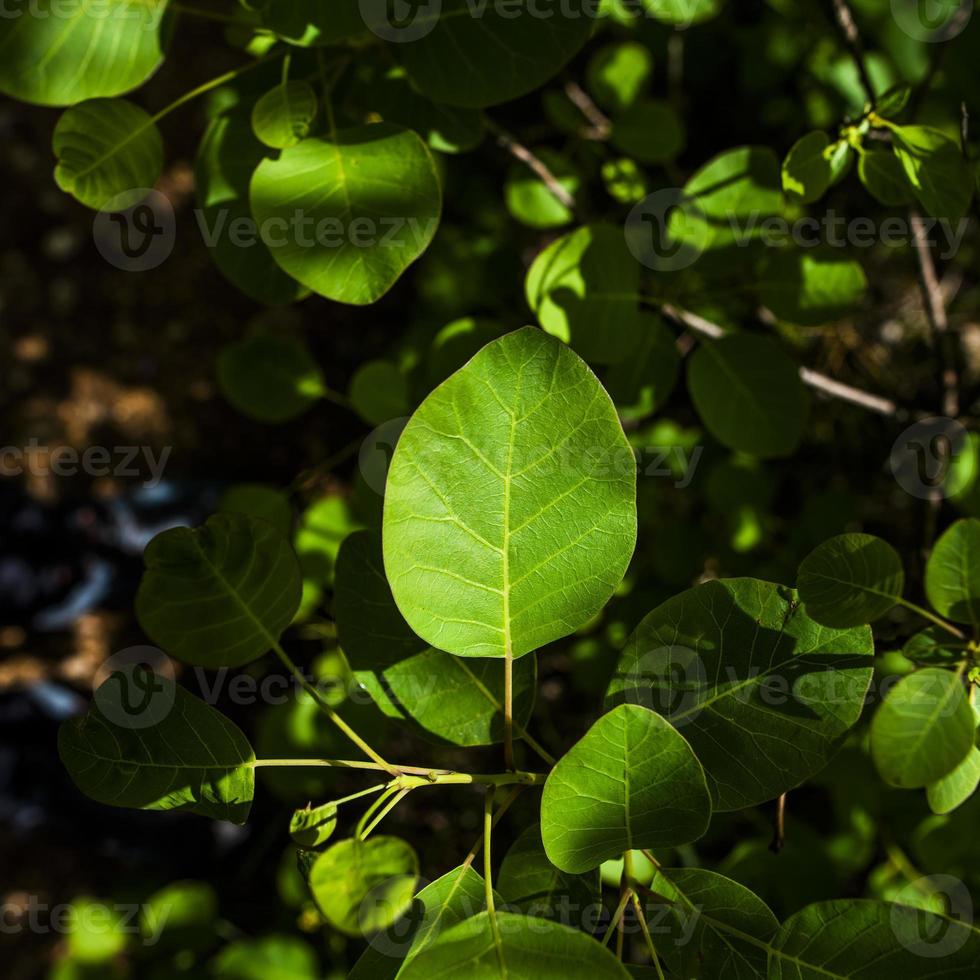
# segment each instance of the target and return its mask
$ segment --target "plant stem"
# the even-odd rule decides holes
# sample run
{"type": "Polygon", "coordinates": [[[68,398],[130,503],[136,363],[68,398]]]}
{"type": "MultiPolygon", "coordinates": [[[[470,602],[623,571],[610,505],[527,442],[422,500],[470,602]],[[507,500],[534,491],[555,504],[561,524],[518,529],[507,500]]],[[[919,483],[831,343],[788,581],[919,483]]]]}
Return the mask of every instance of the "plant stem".
{"type": "Polygon", "coordinates": [[[938,616],[932,613],[928,610],[903,598],[900,598],[896,601],[901,605],[932,622],[945,630],[954,636],[961,640],[966,640],[965,635],[955,627],[938,616]]]}
{"type": "Polygon", "coordinates": [[[607,945],[621,918],[629,901],[629,891],[621,894],[620,901],[613,915],[609,925],[603,937],[602,942],[603,947],[607,945]]]}
{"type": "Polygon", "coordinates": [[[367,838],[372,831],[411,791],[410,787],[401,790],[384,806],[377,815],[358,835],[359,839],[363,840],[367,838]]]}
{"type": "Polygon", "coordinates": [[[329,801],[328,802],[336,806],[351,802],[355,800],[386,789],[391,784],[385,783],[381,783],[344,797],[329,801]]]}
{"type": "Polygon", "coordinates": [[[363,839],[365,829],[374,816],[385,804],[393,796],[398,792],[398,787],[390,784],[386,789],[364,812],[361,817],[356,826],[354,836],[358,839],[363,839]]]}
{"type": "Polygon", "coordinates": [[[385,771],[392,775],[397,788],[417,788],[440,785],[527,786],[543,786],[549,774],[521,771],[493,774],[473,774],[397,764],[384,764],[354,760],[301,758],[297,759],[267,759],[255,760],[250,764],[254,767],[326,767],[385,771]]]}
{"type": "Polygon", "coordinates": [[[384,769],[393,775],[398,775],[396,767],[389,763],[350,727],[324,699],[320,693],[305,677],[278,642],[274,642],[272,648],[281,661],[318,705],[341,731],[371,759],[384,769]]]}
{"type": "Polygon", "coordinates": [[[511,770],[515,769],[513,738],[513,657],[511,652],[508,648],[505,652],[504,661],[504,717],[505,737],[504,746],[506,767],[511,770]]]}
{"type": "Polygon", "coordinates": [[[493,803],[496,791],[494,787],[490,787],[486,793],[484,804],[484,832],[483,836],[485,901],[502,975],[507,976],[507,969],[503,956],[503,952],[493,893],[491,841],[493,826],[493,803]]]}
{"type": "Polygon", "coordinates": [[[659,980],[665,980],[659,958],[645,919],[645,915],[640,901],[636,893],[631,893],[634,907],[644,938],[659,980]]]}

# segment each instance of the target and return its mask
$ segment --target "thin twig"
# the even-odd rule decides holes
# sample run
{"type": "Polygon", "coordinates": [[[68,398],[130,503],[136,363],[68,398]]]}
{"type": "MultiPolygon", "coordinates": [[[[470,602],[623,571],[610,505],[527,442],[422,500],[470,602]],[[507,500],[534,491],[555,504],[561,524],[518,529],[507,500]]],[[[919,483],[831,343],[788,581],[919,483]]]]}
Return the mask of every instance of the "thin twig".
{"type": "Polygon", "coordinates": [[[787,793],[782,793],[777,799],[774,817],[774,823],[773,836],[768,848],[774,853],[779,853],[782,849],[785,843],[785,809],[787,793]]]}
{"type": "Polygon", "coordinates": [[[494,133],[498,144],[537,175],[556,199],[568,209],[574,211],[576,207],[574,197],[560,184],[558,179],[545,163],[512,135],[495,123],[488,121],[488,128],[494,133]]]}
{"type": "MultiPolygon", "coordinates": [[[[801,379],[806,385],[830,396],[847,402],[884,416],[895,418],[900,421],[905,420],[909,414],[906,410],[900,408],[893,400],[869,393],[841,382],[805,367],[801,367],[799,371],[801,379]]],[[[663,314],[677,324],[697,334],[713,339],[721,338],[726,332],[722,327],[692,312],[676,307],[671,304],[658,304],[663,314]]]]}
{"type": "Polygon", "coordinates": [[[612,122],[575,80],[569,79],[565,84],[564,90],[568,98],[579,110],[591,125],[591,129],[585,134],[589,138],[600,140],[608,139],[612,129],[612,122]]]}
{"type": "Polygon", "coordinates": [[[845,43],[856,66],[860,80],[868,101],[873,108],[875,104],[875,92],[864,59],[863,47],[852,10],[846,0],[832,0],[836,22],[845,43]]]}

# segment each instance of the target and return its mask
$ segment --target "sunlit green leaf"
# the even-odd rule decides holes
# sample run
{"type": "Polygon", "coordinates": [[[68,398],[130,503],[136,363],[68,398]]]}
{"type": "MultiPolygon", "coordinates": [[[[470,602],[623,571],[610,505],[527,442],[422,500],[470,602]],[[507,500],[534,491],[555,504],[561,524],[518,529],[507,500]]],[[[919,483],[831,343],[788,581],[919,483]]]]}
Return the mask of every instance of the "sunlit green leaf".
{"type": "Polygon", "coordinates": [[[308,136],[311,124],[317,112],[317,99],[314,90],[307,82],[298,79],[286,81],[272,89],[256,101],[252,109],[251,122],[256,137],[266,146],[277,149],[284,149],[295,145],[308,136]]]}
{"type": "Polygon", "coordinates": [[[980,782],[980,751],[974,746],[960,764],[945,776],[927,787],[927,797],[930,807],[934,813],[941,814],[949,813],[968,799],[974,792],[980,782]]]}
{"type": "Polygon", "coordinates": [[[831,183],[832,171],[827,152],[829,140],[826,134],[820,131],[815,131],[805,135],[794,143],[783,162],[781,171],[783,188],[788,194],[797,198],[803,203],[811,203],[821,198],[831,183]]]}
{"type": "Polygon", "coordinates": [[[925,126],[902,126],[892,128],[893,148],[904,169],[916,197],[924,209],[933,217],[947,220],[955,224],[963,218],[973,196],[973,183],[970,172],[959,146],[940,130],[925,126]]]}
{"type": "Polygon", "coordinates": [[[973,518],[956,521],[937,541],[930,555],[926,569],[925,586],[929,601],[940,614],[957,622],[968,623],[976,629],[980,624],[980,520],[973,518]]]}

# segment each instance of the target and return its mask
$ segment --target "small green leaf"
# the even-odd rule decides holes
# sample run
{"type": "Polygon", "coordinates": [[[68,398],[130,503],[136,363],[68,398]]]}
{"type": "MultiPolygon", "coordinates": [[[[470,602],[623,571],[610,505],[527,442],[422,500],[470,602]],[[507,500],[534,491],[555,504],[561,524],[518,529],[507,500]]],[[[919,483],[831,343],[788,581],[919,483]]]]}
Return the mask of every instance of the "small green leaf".
{"type": "Polygon", "coordinates": [[[928,627],[911,637],[902,648],[902,654],[908,659],[919,665],[932,666],[954,666],[968,657],[969,645],[965,642],[960,642],[946,629],[937,625],[928,627]]]}
{"type": "Polygon", "coordinates": [[[65,722],[59,731],[58,752],[76,785],[88,796],[105,805],[150,810],[184,809],[216,819],[242,824],[247,819],[254,792],[254,752],[242,732],[221,713],[175,684],[171,678],[134,665],[114,673],[97,689],[95,701],[84,716],[65,722]]]}
{"type": "Polygon", "coordinates": [[[606,695],[606,704],[629,702],[647,705],[664,715],[687,739],[707,773],[715,809],[738,809],[772,799],[821,769],[838,749],[842,738],[859,719],[872,673],[873,641],[868,627],[845,631],[829,630],[809,619],[792,589],[755,579],[739,578],[707,582],[672,598],[646,616],[627,641],[606,695]],[[733,766],[732,759],[751,759],[751,765],[733,766]]]}
{"type": "Polygon", "coordinates": [[[976,722],[959,677],[950,672],[935,668],[926,668],[902,678],[890,692],[875,714],[871,727],[871,753],[882,778],[891,785],[901,788],[917,788],[938,781],[954,770],[974,748],[976,722]]]}
{"type": "Polygon", "coordinates": [[[595,101],[607,111],[620,112],[632,106],[648,87],[652,78],[653,68],[653,56],[644,44],[629,41],[604,45],[591,56],[586,71],[586,84],[595,101]]]}
{"type": "Polygon", "coordinates": [[[430,151],[415,133],[384,122],[339,131],[332,139],[307,139],[283,151],[277,159],[263,159],[257,166],[250,185],[251,209],[275,261],[285,272],[319,295],[344,303],[363,305],[378,301],[428,246],[439,222],[442,202],[441,186],[430,151]]]}
{"type": "Polygon", "coordinates": [[[622,704],[599,719],[550,772],[544,789],[541,806],[541,837],[549,860],[562,870],[576,875],[597,868],[602,862],[632,848],[644,849],[687,843],[704,835],[711,816],[711,802],[702,768],[686,740],[658,714],[638,705],[622,704]]]}
{"type": "Polygon", "coordinates": [[[639,314],[640,340],[632,354],[613,366],[606,377],[607,387],[616,404],[621,419],[631,422],[649,416],[667,400],[676,384],[680,367],[680,356],[673,333],[657,315],[644,311],[639,314]]]}
{"type": "Polygon", "coordinates": [[[276,86],[257,100],[252,109],[251,120],[253,131],[260,142],[273,149],[284,149],[294,146],[309,135],[311,124],[317,113],[317,99],[314,90],[307,82],[300,80],[290,80],[276,86]]]}
{"type": "Polygon", "coordinates": [[[107,207],[122,211],[137,203],[156,182],[163,168],[163,147],[162,138],[154,120],[141,108],[123,100],[103,98],[83,102],[65,111],[54,130],[53,149],[58,161],[54,174],[58,186],[87,206],[97,210],[107,207]]]}
{"type": "Polygon", "coordinates": [[[822,197],[832,182],[832,171],[827,152],[830,140],[823,131],[814,131],[800,138],[791,148],[783,162],[781,170],[782,186],[786,193],[797,198],[803,203],[811,203],[822,197]]]}
{"type": "MultiPolygon", "coordinates": [[[[518,221],[530,227],[542,229],[555,228],[568,224],[574,217],[573,212],[555,196],[539,177],[524,164],[515,164],[510,170],[504,187],[505,201],[508,212],[518,221]]],[[[545,147],[535,154],[545,164],[555,177],[559,185],[573,197],[580,188],[581,180],[575,168],[568,159],[545,147]]]]}
{"type": "Polygon", "coordinates": [[[957,520],[939,539],[933,549],[926,566],[925,589],[930,602],[941,615],[958,622],[971,624],[975,629],[980,627],[980,520],[972,518],[957,520]]]}
{"type": "Polygon", "coordinates": [[[724,0],[642,0],[643,6],[651,17],[659,21],[684,29],[700,23],[717,15],[723,7],[724,0]]]}
{"type": "Polygon", "coordinates": [[[875,111],[879,116],[891,119],[895,118],[904,110],[910,99],[912,90],[910,85],[903,83],[894,86],[876,100],[875,111]]]}
{"type": "Polygon", "coordinates": [[[852,533],[837,536],[820,544],[800,564],[796,583],[808,615],[821,624],[837,628],[853,627],[872,622],[884,615],[901,599],[904,586],[904,572],[901,559],[893,547],[881,539],[867,534],[852,533]]]}
{"type": "Polygon", "coordinates": [[[353,408],[369,424],[376,426],[393,419],[404,417],[409,411],[408,383],[403,373],[395,363],[379,359],[365,362],[355,372],[350,382],[349,397],[353,408]]]}
{"type": "Polygon", "coordinates": [[[816,326],[839,318],[857,304],[867,290],[867,279],[858,261],[841,256],[835,249],[822,248],[789,248],[770,250],[762,271],[759,287],[761,301],[777,318],[799,326],[816,326]]]}
{"type": "Polygon", "coordinates": [[[208,975],[221,980],[320,980],[322,973],[316,952],[309,943],[295,936],[272,934],[256,939],[238,940],[229,944],[209,964],[208,975]]]}
{"type": "Polygon", "coordinates": [[[946,814],[955,809],[971,797],[980,782],[980,752],[975,745],[958,766],[941,779],[927,786],[927,797],[930,807],[935,814],[946,814]]]}
{"type": "Polygon", "coordinates": [[[505,901],[526,914],[543,918],[560,919],[570,911],[580,911],[600,901],[599,875],[594,871],[586,875],[573,875],[563,872],[551,863],[544,849],[539,826],[535,824],[525,828],[505,855],[496,882],[496,887],[505,901]]]}
{"type": "Polygon", "coordinates": [[[902,165],[916,197],[924,209],[932,216],[955,224],[963,219],[973,194],[973,181],[967,164],[957,143],[937,129],[925,126],[896,126],[891,129],[894,152],[902,165]]]}
{"type": "Polygon", "coordinates": [[[245,483],[234,485],[226,489],[218,500],[217,511],[244,514],[264,520],[271,524],[284,536],[288,537],[291,531],[293,522],[293,511],[288,495],[277,488],[263,484],[250,484],[245,483]]]}
{"type": "Polygon", "coordinates": [[[137,617],[144,631],[162,648],[184,662],[214,669],[245,665],[269,651],[291,620],[300,602],[301,584],[299,565],[287,541],[269,523],[243,515],[230,513],[213,515],[199,528],[175,527],[154,537],[144,553],[145,569],[135,603],[137,617]]]}
{"type": "Polygon", "coordinates": [[[207,950],[215,944],[214,928],[218,915],[218,898],[213,887],[207,881],[174,881],[146,899],[140,910],[140,932],[145,944],[168,950],[207,950]]]}
{"type": "Polygon", "coordinates": [[[860,155],[858,165],[858,174],[862,183],[876,200],[887,206],[899,206],[911,203],[914,196],[902,164],[894,153],[883,150],[867,150],[860,155]]]}
{"type": "Polygon", "coordinates": [[[410,627],[431,645],[461,656],[521,656],[575,630],[603,608],[624,575],[635,545],[635,462],[610,399],[585,363],[564,345],[535,328],[524,328],[492,342],[425,399],[402,433],[389,470],[384,509],[384,565],[394,598],[410,627]]]}
{"type": "Polygon", "coordinates": [[[482,912],[441,933],[437,939],[409,963],[399,975],[399,980],[435,980],[443,978],[464,978],[470,980],[520,980],[527,978],[561,977],[567,980],[628,980],[629,974],[611,952],[585,933],[555,922],[503,912],[496,912],[496,928],[492,927],[489,913],[482,912]]]}
{"type": "Polygon", "coordinates": [[[612,143],[618,150],[643,163],[654,164],[672,160],[682,152],[686,139],[683,123],[669,103],[652,99],[641,99],[619,113],[614,119],[610,138],[612,143]]]}
{"type": "Polygon", "coordinates": [[[779,344],[771,339],[757,334],[739,333],[725,336],[716,341],[703,341],[688,362],[688,384],[691,397],[705,425],[714,437],[727,447],[764,458],[787,456],[794,451],[802,437],[808,411],[809,401],[797,367],[779,344]]]}
{"type": "Polygon", "coordinates": [[[828,147],[827,156],[831,171],[831,186],[838,184],[847,174],[853,161],[855,152],[849,143],[845,140],[840,140],[828,147]]]}
{"type": "Polygon", "coordinates": [[[290,821],[289,830],[291,838],[298,846],[311,849],[318,848],[331,837],[336,828],[338,815],[337,806],[333,803],[327,803],[314,808],[310,806],[295,810],[290,821]]]}
{"type": "Polygon", "coordinates": [[[606,364],[619,362],[628,356],[640,339],[638,300],[640,268],[628,250],[622,230],[606,223],[598,223],[580,228],[554,241],[536,257],[528,272],[525,287],[528,304],[545,331],[567,343],[586,361],[606,364]]]}
{"type": "Polygon", "coordinates": [[[218,382],[223,394],[236,409],[251,418],[271,424],[284,422],[302,414],[323,395],[324,385],[322,374],[306,347],[301,342],[287,337],[258,334],[225,346],[219,354],[217,365],[218,382]]]}
{"type": "Polygon", "coordinates": [[[379,836],[362,841],[354,838],[339,841],[318,857],[310,870],[309,885],[318,907],[331,926],[349,936],[369,935],[386,928],[399,919],[411,905],[419,873],[418,857],[409,844],[397,837],[379,836]]]}

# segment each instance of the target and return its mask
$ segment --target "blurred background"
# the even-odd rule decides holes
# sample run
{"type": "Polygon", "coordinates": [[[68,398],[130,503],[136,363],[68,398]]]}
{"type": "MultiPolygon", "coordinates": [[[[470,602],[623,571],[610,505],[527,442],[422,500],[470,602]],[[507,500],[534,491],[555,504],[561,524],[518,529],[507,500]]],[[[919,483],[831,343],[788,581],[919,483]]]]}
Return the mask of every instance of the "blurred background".
{"type": "MultiPolygon", "coordinates": [[[[264,502],[293,534],[308,576],[304,612],[291,637],[299,660],[324,677],[346,674],[330,611],[333,558],[347,533],[378,521],[381,499],[364,472],[362,446],[379,422],[408,414],[431,387],[489,338],[530,320],[522,290],[525,268],[562,227],[536,218],[544,188],[490,136],[466,156],[442,156],[446,211],[433,247],[387,297],[370,308],[345,307],[316,297],[279,309],[262,308],[224,280],[194,221],[194,162],[209,108],[197,102],[162,121],[168,164],[157,189],[174,207],[176,234],[171,255],[152,272],[127,272],[106,262],[93,238],[93,214],[56,188],[50,139],[59,112],[1,100],[0,111],[0,446],[29,451],[30,464],[0,476],[0,969],[5,978],[219,977],[303,980],[344,975],[363,947],[324,928],[306,893],[286,831],[292,807],[365,785],[347,774],[261,779],[249,825],[240,829],[189,815],[112,810],[85,799],[63,772],[55,749],[58,725],[85,708],[98,668],[113,654],[146,641],[131,612],[144,546],[154,534],[244,500],[264,502]],[[302,338],[331,390],[346,393],[358,365],[383,358],[400,378],[380,416],[320,400],[298,419],[270,426],[239,413],[220,393],[215,364],[225,346],[257,332],[302,338]],[[113,473],[57,472],[58,453],[107,450],[113,473]],[[153,909],[168,908],[173,926],[155,939],[153,909]]],[[[802,449],[789,461],[760,463],[728,452],[704,435],[684,389],[669,375],[625,424],[640,456],[641,543],[626,582],[600,622],[540,653],[540,693],[533,728],[553,753],[564,750],[589,726],[623,639],[655,604],[706,577],[746,574],[792,584],[799,560],[821,539],[851,528],[882,534],[911,560],[909,595],[921,594],[921,550],[927,537],[960,513],[980,514],[980,493],[968,479],[938,513],[896,481],[888,461],[914,413],[939,414],[941,391],[911,250],[875,245],[859,254],[870,286],[860,309],[829,327],[778,329],[805,365],[898,402],[908,413],[905,422],[818,398],[802,449]]],[[[590,60],[602,44],[636,40],[652,53],[651,91],[672,103],[683,125],[683,146],[672,161],[642,171],[647,189],[677,185],[713,154],[737,144],[766,144],[780,156],[809,128],[833,128],[861,102],[857,76],[828,19],[829,3],[752,0],[728,5],[711,21],[679,33],[653,21],[604,24],[599,37],[546,89],[490,112],[493,120],[567,164],[587,212],[621,222],[623,209],[604,183],[600,146],[576,137],[584,122],[568,97],[567,81],[585,84],[590,60]]],[[[930,815],[923,794],[887,790],[873,771],[861,727],[826,770],[788,798],[785,847],[772,852],[774,806],[717,816],[706,839],[672,859],[709,864],[754,889],[781,918],[811,901],[844,895],[901,896],[934,907],[939,874],[970,895],[980,868],[977,798],[946,818],[930,815]]],[[[897,26],[886,1],[854,3],[870,41],[869,68],[878,85],[932,80],[916,118],[955,131],[961,102],[980,119],[980,16],[948,46],[943,59],[897,26]]],[[[430,879],[457,865],[477,836],[483,799],[462,787],[407,801],[389,818],[391,830],[411,840],[430,879]]],[[[307,703],[234,705],[224,692],[215,703],[249,734],[261,757],[346,754],[307,703]]],[[[971,430],[980,374],[976,224],[973,219],[955,258],[941,264],[941,288],[960,344],[964,423],[971,430]]],[[[150,112],[242,60],[218,24],[191,19],[181,22],[178,51],[138,96],[150,112]]],[[[438,756],[442,767],[499,767],[497,749],[461,753],[394,730],[368,705],[357,723],[400,762],[438,756]]],[[[911,669],[895,648],[916,628],[898,611],[877,630],[882,675],[911,669]]],[[[755,312],[687,278],[703,312],[736,321],[755,312]]],[[[827,205],[851,216],[869,213],[869,197],[853,177],[831,190],[827,205]]],[[[523,799],[502,831],[504,843],[521,824],[523,799]]],[[[972,441],[957,465],[974,466],[972,441]]],[[[181,678],[197,694],[199,677],[181,678]]]]}

